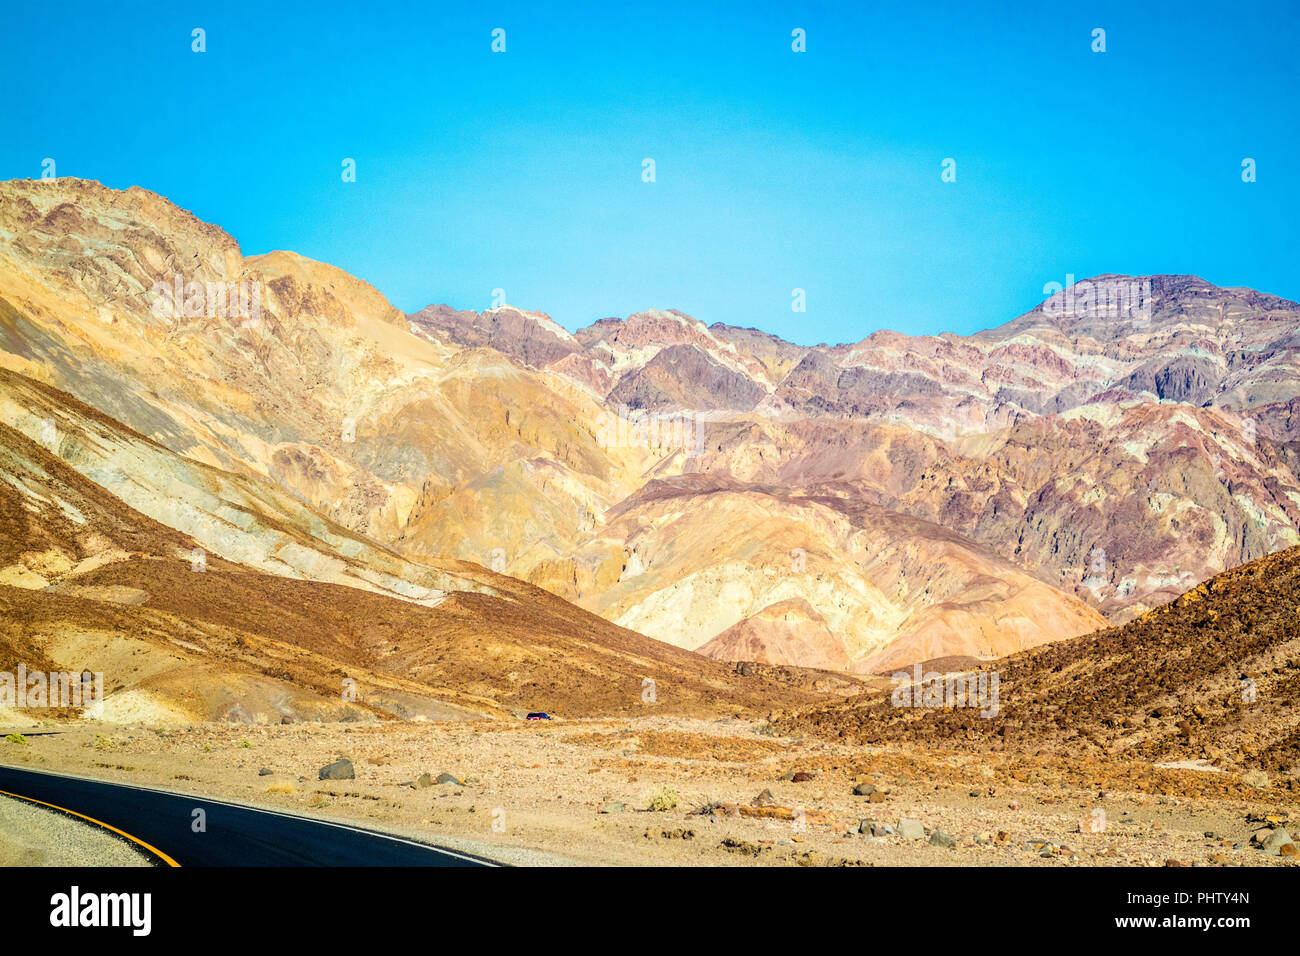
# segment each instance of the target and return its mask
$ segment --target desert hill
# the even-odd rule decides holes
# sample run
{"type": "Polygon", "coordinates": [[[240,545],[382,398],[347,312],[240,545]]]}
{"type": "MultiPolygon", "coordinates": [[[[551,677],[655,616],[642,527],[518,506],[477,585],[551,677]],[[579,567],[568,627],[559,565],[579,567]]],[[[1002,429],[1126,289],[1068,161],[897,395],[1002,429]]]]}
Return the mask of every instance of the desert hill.
{"type": "Polygon", "coordinates": [[[470,717],[546,708],[562,715],[640,711],[647,679],[654,682],[654,707],[670,712],[727,713],[808,698],[793,677],[749,676],[604,621],[540,589],[462,561],[430,566],[410,562],[314,513],[265,479],[241,478],[179,456],[63,393],[12,372],[0,371],[0,462],[0,666],[103,671],[109,693],[106,711],[110,719],[228,719],[256,721],[384,714],[470,717]],[[345,677],[357,683],[356,703],[342,699],[345,677]],[[153,513],[136,510],[123,499],[138,500],[153,513]]]}
{"type": "Polygon", "coordinates": [[[1213,767],[1293,774],[1300,763],[1300,714],[1294,705],[1300,688],[1300,548],[1291,548],[1216,576],[1133,621],[1083,637],[1051,644],[980,665],[981,671],[999,673],[999,714],[987,720],[972,708],[900,708],[891,705],[892,683],[844,702],[784,716],[779,724],[867,743],[961,741],[963,746],[1045,753],[1068,749],[1071,753],[1159,761],[1202,761],[1213,767]]]}

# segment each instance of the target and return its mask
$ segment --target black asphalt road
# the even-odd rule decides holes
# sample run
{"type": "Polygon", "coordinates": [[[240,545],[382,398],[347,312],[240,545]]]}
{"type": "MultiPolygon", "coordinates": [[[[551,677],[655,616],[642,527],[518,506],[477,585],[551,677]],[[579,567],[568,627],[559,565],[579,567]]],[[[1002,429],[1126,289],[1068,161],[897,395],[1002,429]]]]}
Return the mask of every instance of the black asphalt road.
{"type": "Polygon", "coordinates": [[[146,851],[158,864],[186,866],[401,866],[492,866],[491,862],[411,840],[337,823],[312,820],[278,812],[160,791],[10,767],[0,766],[0,791],[60,808],[105,824],[146,845],[146,851]],[[204,830],[195,832],[196,809],[205,812],[204,830]]]}

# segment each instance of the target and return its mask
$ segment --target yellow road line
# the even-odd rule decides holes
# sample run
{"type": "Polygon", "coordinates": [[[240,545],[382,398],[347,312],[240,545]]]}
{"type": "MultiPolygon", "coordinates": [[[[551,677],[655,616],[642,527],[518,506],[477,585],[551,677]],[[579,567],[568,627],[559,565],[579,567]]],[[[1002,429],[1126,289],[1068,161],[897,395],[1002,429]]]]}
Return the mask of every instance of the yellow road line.
{"type": "Polygon", "coordinates": [[[0,795],[6,796],[51,808],[85,820],[93,824],[108,830],[144,848],[151,853],[162,859],[168,866],[177,868],[181,865],[166,854],[146,842],[111,825],[77,812],[62,807],[10,792],[0,790],[0,795]]]}

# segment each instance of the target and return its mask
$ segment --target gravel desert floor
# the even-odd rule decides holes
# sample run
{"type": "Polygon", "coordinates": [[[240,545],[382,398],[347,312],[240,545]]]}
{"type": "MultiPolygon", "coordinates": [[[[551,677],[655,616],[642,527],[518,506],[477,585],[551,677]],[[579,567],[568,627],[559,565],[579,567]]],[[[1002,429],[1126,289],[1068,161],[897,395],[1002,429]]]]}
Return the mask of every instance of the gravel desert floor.
{"type": "MultiPolygon", "coordinates": [[[[1291,786],[1208,769],[1072,759],[1066,754],[1033,755],[837,745],[814,737],[781,736],[759,721],[645,717],[630,720],[389,722],[244,726],[208,723],[173,729],[49,721],[19,742],[0,740],[0,763],[247,803],[322,819],[344,820],[521,865],[591,865],[1296,866],[1296,845],[1284,837],[1300,796],[1291,786]],[[320,769],[342,757],[351,762],[354,778],[320,780],[320,769]]],[[[17,829],[0,828],[0,854],[23,853],[17,829]]]]}
{"type": "Polygon", "coordinates": [[[126,842],[91,824],[76,820],[59,812],[16,799],[0,796],[0,867],[27,866],[73,867],[80,866],[148,866],[149,861],[126,842]]]}

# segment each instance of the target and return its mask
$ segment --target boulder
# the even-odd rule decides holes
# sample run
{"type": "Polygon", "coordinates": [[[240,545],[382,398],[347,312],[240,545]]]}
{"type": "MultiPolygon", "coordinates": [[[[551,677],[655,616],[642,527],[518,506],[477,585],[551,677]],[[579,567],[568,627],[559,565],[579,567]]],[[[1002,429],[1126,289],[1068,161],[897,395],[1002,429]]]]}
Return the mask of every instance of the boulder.
{"type": "Polygon", "coordinates": [[[319,771],[319,780],[346,780],[355,779],[355,771],[352,761],[346,758],[342,758],[323,767],[319,771]]]}
{"type": "Polygon", "coordinates": [[[1262,848],[1264,852],[1270,855],[1279,855],[1280,851],[1283,846],[1295,843],[1288,832],[1284,829],[1278,828],[1271,833],[1262,843],[1262,848]]]}
{"type": "Polygon", "coordinates": [[[932,833],[929,841],[930,845],[934,846],[951,848],[956,846],[956,841],[951,835],[940,829],[935,829],[932,833]]]}
{"type": "Polygon", "coordinates": [[[918,820],[906,819],[900,819],[898,826],[898,834],[905,839],[914,840],[925,840],[925,830],[923,825],[918,820]]]}

